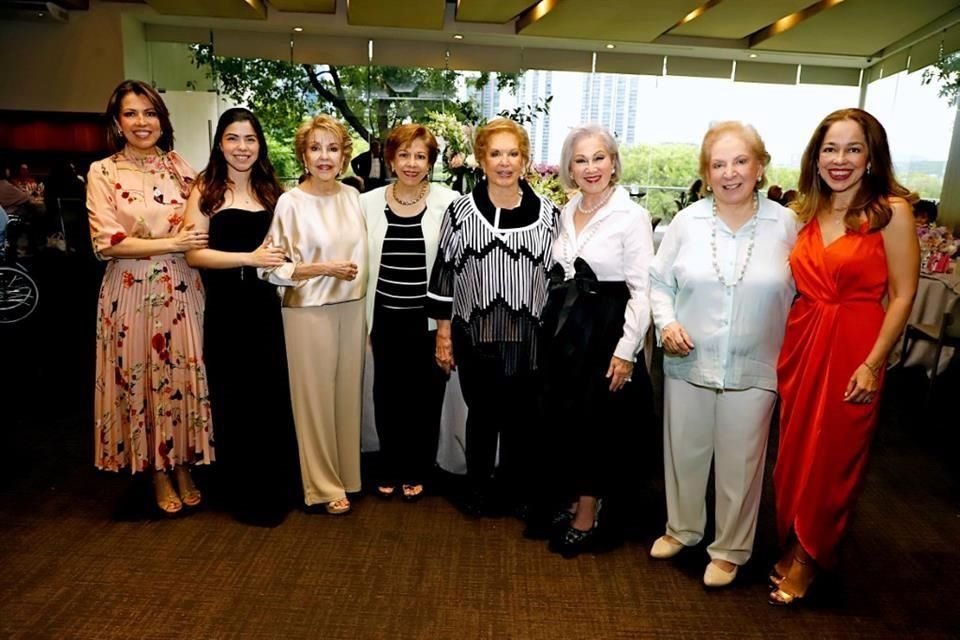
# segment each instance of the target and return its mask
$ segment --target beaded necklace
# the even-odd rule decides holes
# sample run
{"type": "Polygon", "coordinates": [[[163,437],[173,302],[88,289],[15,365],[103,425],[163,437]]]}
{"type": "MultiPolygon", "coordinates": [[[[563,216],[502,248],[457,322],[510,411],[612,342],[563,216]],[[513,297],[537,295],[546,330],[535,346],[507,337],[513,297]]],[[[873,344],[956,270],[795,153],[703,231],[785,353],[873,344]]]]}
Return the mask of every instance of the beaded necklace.
{"type": "Polygon", "coordinates": [[[752,256],[752,254],[755,244],[758,221],[757,213],[759,208],[759,199],[756,193],[754,193],[753,200],[753,214],[750,222],[751,226],[749,242],[747,246],[746,255],[738,276],[733,283],[727,282],[720,269],[717,258],[717,244],[716,240],[719,214],[715,197],[712,198],[712,202],[713,222],[710,243],[713,268],[718,279],[721,284],[728,288],[734,288],[743,280],[752,256]]]}
{"type": "Polygon", "coordinates": [[[395,201],[399,204],[405,206],[410,206],[419,202],[424,196],[427,190],[428,182],[425,180],[421,182],[420,189],[416,197],[412,200],[407,201],[400,199],[397,193],[396,184],[392,184],[392,194],[395,201]]]}

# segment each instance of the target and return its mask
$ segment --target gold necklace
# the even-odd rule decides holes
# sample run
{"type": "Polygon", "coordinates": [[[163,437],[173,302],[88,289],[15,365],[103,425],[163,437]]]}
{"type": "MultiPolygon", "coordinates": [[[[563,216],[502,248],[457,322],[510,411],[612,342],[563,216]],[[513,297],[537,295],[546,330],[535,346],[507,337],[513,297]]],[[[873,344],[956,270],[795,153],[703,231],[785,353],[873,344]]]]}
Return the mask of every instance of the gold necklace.
{"type": "Polygon", "coordinates": [[[405,206],[411,206],[421,201],[426,193],[428,184],[425,179],[421,184],[417,197],[412,200],[407,201],[403,200],[398,196],[396,182],[392,186],[392,194],[395,201],[399,204],[405,206]]]}

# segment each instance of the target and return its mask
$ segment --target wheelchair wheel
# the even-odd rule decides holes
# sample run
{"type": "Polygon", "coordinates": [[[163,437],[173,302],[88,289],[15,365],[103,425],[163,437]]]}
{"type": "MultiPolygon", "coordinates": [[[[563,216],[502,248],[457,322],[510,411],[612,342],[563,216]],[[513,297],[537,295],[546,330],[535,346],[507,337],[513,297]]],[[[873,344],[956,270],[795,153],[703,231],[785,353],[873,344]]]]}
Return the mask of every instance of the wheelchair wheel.
{"type": "Polygon", "coordinates": [[[24,320],[33,313],[37,306],[39,295],[38,287],[30,276],[24,271],[18,268],[7,266],[0,266],[0,324],[10,324],[24,320]]]}

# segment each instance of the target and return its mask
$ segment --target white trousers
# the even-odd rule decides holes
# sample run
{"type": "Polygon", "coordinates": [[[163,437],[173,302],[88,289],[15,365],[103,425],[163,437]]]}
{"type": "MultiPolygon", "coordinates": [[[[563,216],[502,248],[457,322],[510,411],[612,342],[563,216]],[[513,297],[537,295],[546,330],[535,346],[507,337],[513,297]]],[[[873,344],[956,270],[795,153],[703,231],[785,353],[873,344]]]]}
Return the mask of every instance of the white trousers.
{"type": "Polygon", "coordinates": [[[715,512],[716,536],[707,549],[711,559],[725,560],[738,565],[746,564],[752,554],[763,481],[763,475],[769,428],[776,400],[776,392],[756,388],[720,391],[695,385],[666,376],[664,406],[664,463],[668,522],[665,532],[687,546],[694,546],[703,539],[707,517],[705,499],[711,459],[714,464],[716,502],[715,512]]]}

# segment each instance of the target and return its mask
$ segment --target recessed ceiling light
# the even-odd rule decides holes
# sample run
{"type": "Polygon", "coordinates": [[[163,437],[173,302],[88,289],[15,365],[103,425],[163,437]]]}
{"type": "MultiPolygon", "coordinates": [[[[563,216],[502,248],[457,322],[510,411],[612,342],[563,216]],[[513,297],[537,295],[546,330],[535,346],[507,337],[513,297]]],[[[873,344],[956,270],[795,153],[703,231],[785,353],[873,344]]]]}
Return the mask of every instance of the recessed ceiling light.
{"type": "Polygon", "coordinates": [[[298,27],[293,27],[293,31],[299,33],[303,31],[303,27],[296,26],[298,27]]]}
{"type": "Polygon", "coordinates": [[[750,53],[749,56],[749,58],[757,58],[758,56],[758,54],[754,53],[750,53]]]}
{"type": "Polygon", "coordinates": [[[604,46],[608,49],[614,49],[616,45],[612,44],[613,43],[609,43],[604,46]]]}
{"type": "Polygon", "coordinates": [[[465,37],[461,34],[458,33],[453,35],[453,38],[457,40],[461,40],[465,37]]]}

